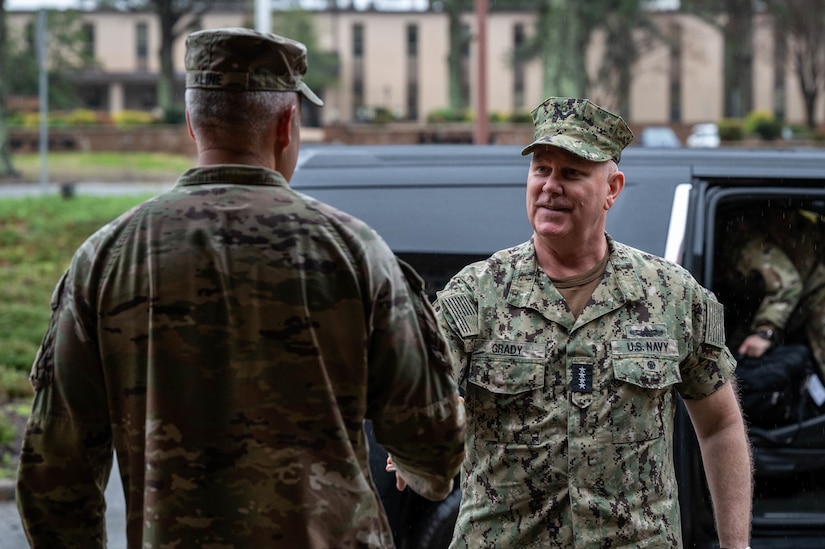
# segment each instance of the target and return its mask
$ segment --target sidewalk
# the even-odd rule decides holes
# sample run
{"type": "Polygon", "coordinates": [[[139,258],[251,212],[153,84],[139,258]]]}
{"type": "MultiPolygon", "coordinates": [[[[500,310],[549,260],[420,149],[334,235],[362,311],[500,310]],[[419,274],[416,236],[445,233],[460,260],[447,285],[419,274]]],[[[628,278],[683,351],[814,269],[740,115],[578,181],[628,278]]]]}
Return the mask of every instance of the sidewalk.
{"type": "MultiPolygon", "coordinates": [[[[9,479],[0,479],[0,549],[25,549],[29,547],[25,537],[14,497],[14,481],[9,479]]],[[[116,461],[112,468],[112,473],[105,492],[107,506],[106,515],[107,535],[108,539],[107,548],[112,549],[126,549],[125,501],[116,461]]]]}
{"type": "Polygon", "coordinates": [[[13,501],[15,497],[15,479],[0,479],[0,502],[13,501]]]}
{"type": "MultiPolygon", "coordinates": [[[[71,191],[75,194],[110,195],[143,194],[151,193],[157,194],[169,189],[174,185],[174,181],[167,183],[123,183],[101,182],[80,182],[71,184],[71,191]]],[[[50,183],[44,187],[41,183],[0,183],[0,197],[14,197],[37,196],[47,194],[61,194],[70,190],[64,184],[50,183]]]]}

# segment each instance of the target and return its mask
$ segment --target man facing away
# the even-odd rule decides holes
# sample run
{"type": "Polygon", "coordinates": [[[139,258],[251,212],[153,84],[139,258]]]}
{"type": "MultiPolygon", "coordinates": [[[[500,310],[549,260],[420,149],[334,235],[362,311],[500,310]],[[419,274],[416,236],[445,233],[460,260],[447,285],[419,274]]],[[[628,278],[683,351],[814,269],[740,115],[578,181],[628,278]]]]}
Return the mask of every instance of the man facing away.
{"type": "Polygon", "coordinates": [[[447,357],[448,352],[416,274],[396,259],[381,238],[361,221],[289,188],[299,149],[301,96],[318,106],[324,103],[305,85],[306,51],[302,43],[246,29],[230,28],[195,32],[186,38],[187,122],[198,149],[198,166],[181,175],[173,189],[134,208],[95,233],[78,250],[52,296],[52,318],[31,373],[36,393],[19,466],[17,501],[28,538],[34,547],[105,546],[104,490],[116,451],[127,503],[127,536],[130,547],[277,547],[297,548],[392,547],[392,536],[369,473],[363,421],[373,420],[377,440],[393,453],[396,465],[417,492],[433,500],[447,497],[463,456],[464,415],[447,357]]]}
{"type": "Polygon", "coordinates": [[[456,377],[465,391],[468,431],[465,461],[462,467],[462,501],[451,548],[599,548],[682,547],[682,540],[672,444],[677,393],[683,397],[699,439],[722,548],[747,547],[750,527],[751,469],[749,446],[732,376],[736,363],[725,345],[722,305],[681,267],[617,242],[605,233],[606,215],[624,188],[624,176],[618,167],[622,150],[633,138],[624,120],[584,99],[551,98],[534,109],[535,139],[521,154],[532,154],[526,189],[527,214],[535,233],[531,240],[463,268],[437,296],[436,311],[450,344],[456,377]]]}

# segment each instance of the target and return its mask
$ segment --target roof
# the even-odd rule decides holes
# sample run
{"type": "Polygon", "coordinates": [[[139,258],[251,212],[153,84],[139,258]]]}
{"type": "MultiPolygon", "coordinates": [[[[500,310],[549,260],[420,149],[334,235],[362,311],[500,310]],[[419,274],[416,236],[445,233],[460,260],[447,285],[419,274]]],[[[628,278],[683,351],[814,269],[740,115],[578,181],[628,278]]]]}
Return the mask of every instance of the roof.
{"type": "MultiPolygon", "coordinates": [[[[525,185],[530,158],[520,156],[521,146],[435,145],[383,145],[371,146],[317,145],[303,146],[298,168],[292,180],[293,187],[365,221],[378,231],[396,252],[484,255],[527,241],[532,233],[525,211],[525,185]]],[[[658,255],[664,255],[676,186],[703,180],[712,181],[716,184],[777,184],[792,179],[821,187],[825,186],[825,151],[817,149],[772,150],[754,149],[649,149],[630,147],[623,153],[620,169],[626,174],[626,187],[608,215],[607,230],[617,240],[658,255]]]]}

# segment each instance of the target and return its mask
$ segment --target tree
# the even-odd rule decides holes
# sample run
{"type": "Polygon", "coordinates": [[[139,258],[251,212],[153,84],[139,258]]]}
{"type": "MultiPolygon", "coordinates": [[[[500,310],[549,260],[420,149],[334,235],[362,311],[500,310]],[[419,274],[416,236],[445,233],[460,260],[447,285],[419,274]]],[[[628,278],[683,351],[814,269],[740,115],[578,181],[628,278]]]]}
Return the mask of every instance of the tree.
{"type": "Polygon", "coordinates": [[[175,101],[175,73],[173,57],[173,45],[178,38],[200,27],[201,16],[212,7],[213,0],[149,0],[149,4],[152,10],[158,15],[161,38],[159,53],[160,72],[158,78],[157,96],[159,108],[167,122],[179,122],[183,120],[183,110],[179,103],[175,101]]]}
{"type": "MultiPolygon", "coordinates": [[[[625,115],[629,115],[629,100],[633,65],[641,52],[651,46],[653,38],[660,38],[660,34],[645,10],[645,0],[593,0],[586,2],[575,0],[542,0],[537,4],[531,4],[537,11],[535,30],[532,37],[521,48],[514,51],[514,59],[540,59],[543,65],[542,96],[565,96],[582,97],[595,94],[604,96],[595,98],[605,106],[616,108],[625,115]],[[601,30],[607,45],[592,77],[587,68],[587,52],[594,36],[601,30]]],[[[509,0],[514,5],[524,4],[516,0],[509,0]]]]}
{"type": "Polygon", "coordinates": [[[472,36],[462,21],[462,17],[471,11],[474,5],[474,0],[429,0],[428,9],[435,12],[442,11],[447,15],[448,25],[448,39],[449,43],[447,57],[448,93],[449,107],[455,110],[459,110],[467,108],[470,102],[469,91],[464,85],[465,84],[463,76],[466,72],[463,64],[466,52],[472,41],[472,36]]]}
{"type": "MultiPolygon", "coordinates": [[[[314,91],[323,97],[323,91],[337,81],[340,70],[340,63],[338,55],[328,51],[324,51],[317,45],[318,41],[317,34],[313,25],[313,16],[311,12],[297,8],[277,12],[274,18],[273,32],[301,42],[306,46],[308,70],[304,78],[305,83],[314,91]]],[[[320,124],[319,113],[314,109],[310,111],[304,111],[304,122],[308,125],[315,125],[320,124]]],[[[329,9],[337,9],[334,5],[329,9]]]]}
{"type": "Polygon", "coordinates": [[[753,19],[758,3],[753,0],[682,0],[681,5],[684,10],[698,15],[719,28],[724,38],[724,109],[726,117],[741,118],[753,109],[753,92],[752,88],[753,66],[753,19]]]}
{"type": "MultiPolygon", "coordinates": [[[[132,11],[151,11],[157,15],[161,38],[158,56],[160,69],[157,86],[157,102],[166,122],[181,122],[183,118],[182,101],[175,99],[175,73],[173,54],[173,45],[178,38],[200,28],[202,15],[210,10],[220,0],[99,0],[99,6],[132,11]]],[[[248,4],[247,0],[222,0],[222,4],[233,3],[248,4]]]]}
{"type": "MultiPolygon", "coordinates": [[[[39,65],[35,42],[36,23],[30,24],[20,36],[14,36],[8,32],[5,17],[4,0],[0,0],[0,175],[14,175],[18,172],[12,166],[10,145],[8,141],[8,97],[13,96],[24,96],[37,97],[39,93],[39,65]]],[[[47,61],[49,86],[49,105],[59,108],[73,107],[78,103],[71,77],[73,72],[95,66],[94,60],[87,48],[88,43],[82,18],[78,11],[50,11],[47,15],[46,41],[48,45],[47,61]]]]}
{"type": "Polygon", "coordinates": [[[605,98],[598,98],[603,104],[613,106],[625,116],[631,116],[630,99],[633,66],[641,54],[653,48],[655,44],[666,40],[645,9],[648,0],[609,0],[600,2],[604,12],[599,21],[594,23],[594,28],[604,31],[605,51],[597,71],[595,82],[590,82],[589,89],[597,88],[605,94],[605,98]]]}
{"type": "MultiPolygon", "coordinates": [[[[58,109],[75,107],[78,102],[72,75],[81,70],[95,68],[97,64],[89,48],[88,36],[81,13],[73,10],[63,11],[54,11],[48,10],[46,20],[47,66],[49,86],[49,105],[58,109]]],[[[13,96],[37,96],[39,92],[39,76],[38,55],[36,42],[37,22],[35,17],[32,23],[24,28],[21,33],[7,35],[5,52],[6,72],[15,76],[8,80],[6,92],[13,96]]]]}
{"type": "Polygon", "coordinates": [[[7,70],[6,57],[7,59],[7,33],[5,11],[5,0],[0,0],[0,176],[9,175],[18,175],[12,164],[7,123],[7,95],[6,84],[9,80],[7,70]]]}
{"type": "MultiPolygon", "coordinates": [[[[584,50],[589,39],[582,39],[581,21],[575,12],[576,4],[571,2],[568,10],[568,0],[541,0],[529,5],[536,10],[536,16],[533,34],[520,46],[513,50],[513,62],[522,61],[539,60],[542,65],[542,97],[557,96],[580,97],[584,95],[587,87],[584,50]],[[566,55],[558,55],[563,50],[566,55]]],[[[520,8],[524,4],[516,0],[507,3],[520,8]]]]}
{"type": "MultiPolygon", "coordinates": [[[[818,97],[825,84],[825,31],[822,26],[825,22],[825,2],[821,0],[770,0],[765,3],[769,11],[774,17],[775,40],[787,40],[785,51],[798,81],[803,98],[807,127],[812,128],[816,126],[815,111],[818,97]]],[[[776,63],[785,61],[777,58],[776,63]]]]}

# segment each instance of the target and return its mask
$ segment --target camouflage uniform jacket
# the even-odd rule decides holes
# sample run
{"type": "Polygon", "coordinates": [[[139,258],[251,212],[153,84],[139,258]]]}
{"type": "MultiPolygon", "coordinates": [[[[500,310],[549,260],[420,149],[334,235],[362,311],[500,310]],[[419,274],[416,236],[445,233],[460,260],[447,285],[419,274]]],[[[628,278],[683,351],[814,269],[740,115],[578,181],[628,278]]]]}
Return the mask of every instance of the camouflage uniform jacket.
{"type": "Polygon", "coordinates": [[[820,233],[821,229],[815,225],[799,223],[791,239],[786,234],[773,236],[751,238],[746,241],[739,252],[736,264],[736,275],[744,277],[757,272],[764,285],[764,296],[751,322],[751,328],[754,329],[768,322],[781,331],[787,328],[794,312],[805,308],[805,302],[816,301],[815,307],[822,307],[822,292],[825,287],[825,268],[821,256],[821,250],[825,240],[820,233]]]}
{"type": "Polygon", "coordinates": [[[370,476],[363,419],[372,419],[377,437],[418,490],[433,497],[446,497],[463,458],[464,415],[451,374],[446,346],[416,274],[407,275],[380,236],[362,222],[291,189],[279,173],[255,167],[217,166],[188,170],[173,189],[134,208],[91,236],[78,250],[52,297],[53,315],[31,374],[36,393],[19,469],[18,503],[29,538],[36,547],[104,547],[104,490],[116,450],[127,502],[127,535],[130,547],[388,548],[394,541],[370,476]]]}
{"type": "Polygon", "coordinates": [[[681,547],[681,527],[672,449],[676,392],[689,399],[700,399],[716,391],[731,376],[735,363],[724,343],[722,306],[681,267],[608,239],[611,254],[603,277],[578,319],[574,319],[560,293],[537,265],[533,241],[496,253],[490,258],[463,268],[438,295],[436,312],[450,342],[457,376],[465,390],[468,434],[461,479],[463,497],[451,548],[528,548],[681,547]]]}

